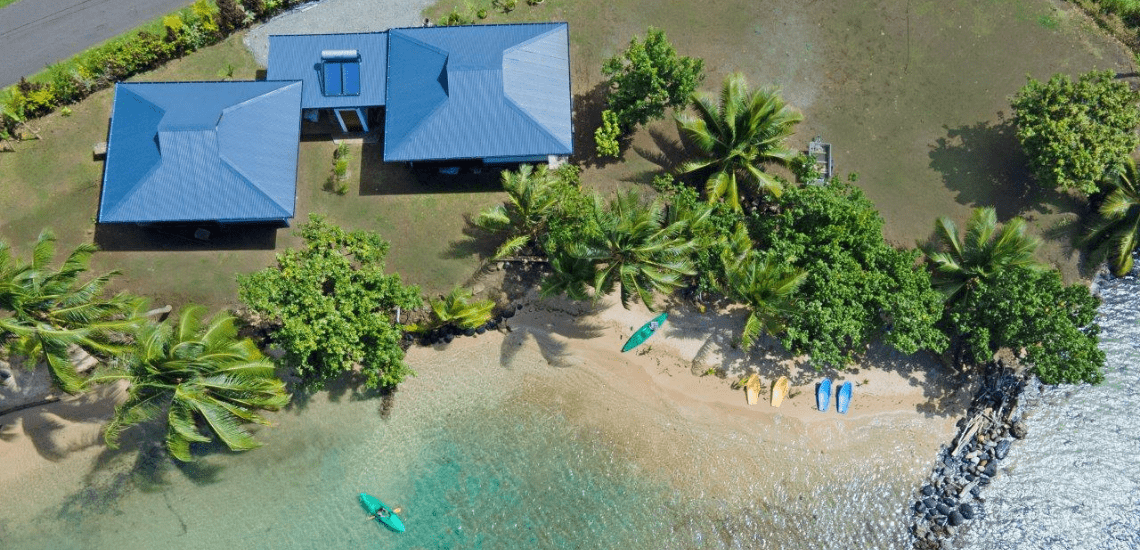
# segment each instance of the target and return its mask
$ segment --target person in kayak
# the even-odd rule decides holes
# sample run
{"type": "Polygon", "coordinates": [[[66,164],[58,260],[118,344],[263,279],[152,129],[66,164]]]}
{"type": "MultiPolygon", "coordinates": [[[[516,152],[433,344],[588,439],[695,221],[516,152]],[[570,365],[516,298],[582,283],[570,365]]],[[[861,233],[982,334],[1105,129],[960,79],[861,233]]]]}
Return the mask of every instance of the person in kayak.
{"type": "MultiPolygon", "coordinates": [[[[381,507],[377,511],[372,517],[376,519],[382,519],[387,518],[391,516],[393,512],[392,512],[385,508],[381,507]]],[[[400,509],[396,507],[395,512],[398,513],[400,509]]]]}

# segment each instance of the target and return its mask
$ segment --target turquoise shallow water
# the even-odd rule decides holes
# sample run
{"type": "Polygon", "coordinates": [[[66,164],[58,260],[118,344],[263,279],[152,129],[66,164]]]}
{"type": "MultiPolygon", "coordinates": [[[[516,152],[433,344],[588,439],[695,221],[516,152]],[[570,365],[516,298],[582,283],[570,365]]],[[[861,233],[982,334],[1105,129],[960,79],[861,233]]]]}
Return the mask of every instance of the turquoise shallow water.
{"type": "MultiPolygon", "coordinates": [[[[269,447],[244,456],[218,455],[203,459],[202,469],[185,472],[166,469],[159,484],[137,474],[125,485],[111,481],[73,495],[60,506],[50,506],[28,526],[10,526],[4,534],[6,548],[153,548],[155,539],[169,540],[180,548],[470,548],[579,548],[584,540],[603,548],[643,548],[666,542],[670,528],[672,494],[665,484],[650,480],[595,439],[576,430],[563,419],[522,403],[507,403],[492,409],[475,409],[431,419],[421,418],[414,437],[400,437],[414,431],[371,417],[350,433],[325,431],[322,421],[304,431],[313,438],[303,445],[295,431],[293,453],[269,447]],[[365,517],[355,498],[360,490],[372,493],[400,508],[409,532],[397,535],[365,517]]],[[[367,408],[367,402],[314,406],[302,418],[347,409],[367,408]]]]}
{"type": "Polygon", "coordinates": [[[211,450],[189,467],[176,467],[166,460],[140,460],[136,451],[103,452],[94,465],[81,456],[54,463],[7,498],[20,506],[0,508],[0,549],[150,549],[163,546],[182,549],[247,548],[297,549],[320,548],[466,549],[565,548],[691,549],[719,548],[902,548],[906,537],[903,520],[908,494],[928,470],[929,456],[915,451],[914,441],[932,433],[926,421],[911,414],[876,417],[856,424],[829,417],[811,427],[811,445],[796,422],[776,417],[767,425],[746,423],[691,405],[683,412],[667,402],[630,400],[597,374],[581,368],[552,368],[533,345],[491,339],[454,352],[415,351],[413,361],[430,364],[398,394],[388,416],[380,399],[361,399],[337,392],[317,395],[306,406],[277,415],[274,426],[257,434],[267,445],[244,455],[211,450]],[[356,497],[362,490],[400,508],[408,533],[396,534],[365,517],[356,497]]]}

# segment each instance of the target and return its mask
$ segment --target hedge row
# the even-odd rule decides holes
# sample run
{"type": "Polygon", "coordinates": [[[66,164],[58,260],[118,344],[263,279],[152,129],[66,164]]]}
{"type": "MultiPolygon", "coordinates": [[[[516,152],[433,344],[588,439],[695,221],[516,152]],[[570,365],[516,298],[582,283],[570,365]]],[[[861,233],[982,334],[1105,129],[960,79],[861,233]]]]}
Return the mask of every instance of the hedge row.
{"type": "Polygon", "coordinates": [[[198,0],[194,5],[162,18],[161,22],[149,25],[81,53],[70,59],[51,66],[43,72],[0,91],[0,140],[21,139],[20,126],[24,121],[45,115],[60,107],[77,102],[95,92],[136,74],[153,69],[162,64],[219,41],[233,32],[299,4],[303,0],[239,0],[206,0],[198,0]]]}

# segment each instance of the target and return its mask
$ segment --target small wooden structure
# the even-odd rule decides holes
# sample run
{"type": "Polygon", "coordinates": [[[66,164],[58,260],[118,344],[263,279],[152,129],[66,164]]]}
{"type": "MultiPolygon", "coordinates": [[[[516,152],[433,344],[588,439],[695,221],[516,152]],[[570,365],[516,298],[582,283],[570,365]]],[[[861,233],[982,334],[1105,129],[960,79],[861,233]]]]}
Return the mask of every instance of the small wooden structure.
{"type": "Polygon", "coordinates": [[[816,136],[809,144],[808,149],[808,154],[815,159],[821,175],[820,177],[807,183],[813,185],[823,185],[834,176],[834,170],[832,150],[832,145],[829,143],[824,143],[820,136],[816,136]]]}

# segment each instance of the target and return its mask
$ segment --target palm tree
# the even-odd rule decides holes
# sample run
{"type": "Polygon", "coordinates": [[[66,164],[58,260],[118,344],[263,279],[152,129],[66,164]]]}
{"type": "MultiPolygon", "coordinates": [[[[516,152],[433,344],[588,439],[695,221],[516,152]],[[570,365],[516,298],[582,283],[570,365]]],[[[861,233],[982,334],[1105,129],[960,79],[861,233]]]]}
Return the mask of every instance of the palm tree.
{"type": "Polygon", "coordinates": [[[90,259],[96,248],[89,244],[82,244],[72,251],[57,271],[48,265],[54,257],[56,240],[51,232],[44,230],[33,247],[31,263],[25,263],[14,259],[7,244],[0,242],[0,309],[9,312],[0,319],[0,339],[7,345],[9,358],[20,357],[29,365],[43,363],[47,365],[56,385],[65,391],[75,393],[84,386],[76,367],[78,363],[93,363],[95,357],[107,359],[125,352],[130,336],[142,322],[138,314],[142,305],[142,299],[121,294],[108,298],[103,296],[104,287],[117,272],[111,272],[80,283],[80,278],[88,269],[90,259]]]}
{"type": "Polygon", "coordinates": [[[1101,219],[1085,240],[1097,248],[1109,248],[1114,273],[1120,277],[1131,271],[1133,264],[1132,253],[1140,244],[1140,179],[1135,161],[1130,157],[1125,159],[1122,170],[1117,174],[1116,187],[1099,208],[1101,219]]]}
{"type": "Polygon", "coordinates": [[[936,221],[934,239],[924,252],[934,269],[932,280],[933,286],[943,292],[948,302],[956,300],[965,291],[977,283],[991,281],[1009,267],[1019,266],[1036,269],[1042,267],[1034,258],[1034,253],[1040,245],[1040,239],[1026,234],[1026,223],[1020,218],[1014,218],[999,228],[994,208],[976,208],[967,222],[965,236],[960,238],[956,224],[947,217],[941,217],[936,221]]]}
{"type": "Polygon", "coordinates": [[[726,277],[727,294],[748,306],[751,310],[741,336],[741,342],[744,349],[750,348],[761,333],[775,334],[784,329],[786,316],[791,312],[794,295],[806,279],[807,273],[797,269],[787,269],[769,263],[768,259],[753,250],[737,256],[726,254],[722,256],[726,277]]]}
{"type": "Polygon", "coordinates": [[[456,286],[450,293],[439,300],[431,300],[430,305],[434,315],[437,327],[451,322],[463,329],[474,328],[486,324],[491,318],[491,313],[495,304],[493,300],[473,300],[473,293],[469,290],[456,286]]]}
{"type": "Polygon", "coordinates": [[[775,89],[750,90],[742,73],[732,73],[723,82],[719,108],[710,95],[702,92],[694,93],[690,101],[697,112],[696,118],[686,112],[675,115],[679,130],[703,153],[704,159],[684,163],[679,171],[689,173],[709,167],[714,169],[706,184],[706,193],[711,203],[723,197],[735,210],[741,210],[738,178],[742,177],[764,191],[777,196],[783,191],[780,182],[760,169],[760,164],[767,162],[787,163],[795,153],[783,146],[784,139],[792,134],[794,125],[802,121],[802,115],[788,107],[775,89]]]}
{"type": "Polygon", "coordinates": [[[532,165],[524,164],[515,172],[504,170],[501,175],[502,186],[509,196],[506,205],[497,205],[481,212],[474,221],[475,225],[490,232],[506,232],[510,236],[495,253],[494,258],[499,259],[516,253],[528,244],[537,244],[537,239],[546,225],[546,221],[554,211],[557,205],[557,198],[552,188],[555,178],[548,170],[546,165],[540,165],[536,171],[532,165]]]}
{"type": "Polygon", "coordinates": [[[544,291],[549,295],[573,289],[584,289],[585,283],[593,287],[595,297],[608,294],[618,286],[622,305],[628,308],[631,300],[640,299],[648,308],[653,309],[652,292],[670,292],[682,285],[682,277],[695,274],[688,256],[695,244],[681,237],[684,222],[665,224],[664,209],[659,202],[645,204],[634,190],[617,195],[607,208],[603,206],[600,198],[595,194],[592,215],[601,230],[596,242],[576,243],[565,253],[555,256],[557,263],[551,263],[557,274],[544,284],[544,291]],[[593,274],[593,281],[583,281],[581,276],[593,274]]]}
{"type": "Polygon", "coordinates": [[[249,338],[239,339],[233,316],[219,313],[203,326],[204,307],[190,306],[182,310],[177,328],[164,323],[150,323],[140,329],[136,349],[133,354],[124,358],[124,367],[92,377],[91,384],[126,378],[131,384],[127,401],[118,407],[104,435],[108,445],[114,449],[122,430],[165,413],[167,426],[166,445],[172,457],[185,462],[192,460],[189,447],[192,442],[210,442],[216,435],[230,450],[243,451],[261,446],[240,424],[246,422],[269,423],[256,412],[262,410],[276,411],[287,404],[290,398],[283,382],[275,376],[273,364],[262,355],[249,338]]]}

